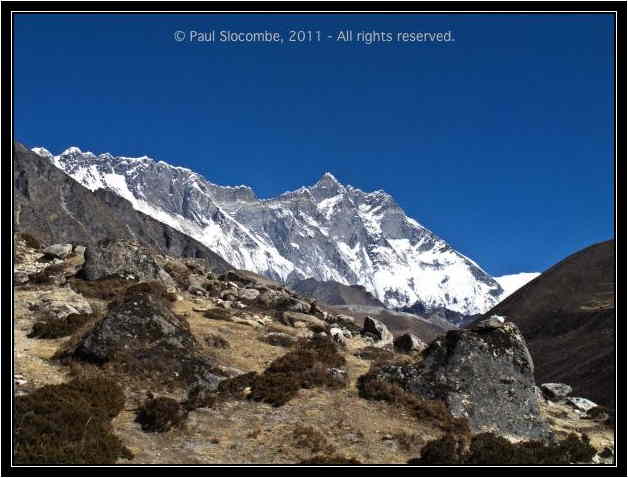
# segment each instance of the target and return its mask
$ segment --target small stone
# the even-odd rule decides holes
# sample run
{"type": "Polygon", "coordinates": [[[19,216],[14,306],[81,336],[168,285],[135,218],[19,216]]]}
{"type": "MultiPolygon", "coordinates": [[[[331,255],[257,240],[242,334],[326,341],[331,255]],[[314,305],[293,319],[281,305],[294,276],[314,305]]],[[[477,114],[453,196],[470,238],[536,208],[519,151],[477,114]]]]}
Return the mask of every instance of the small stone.
{"type": "Polygon", "coordinates": [[[473,328],[477,330],[482,329],[495,329],[504,327],[505,321],[505,317],[497,315],[492,315],[490,318],[483,320],[476,324],[473,328]]]}
{"type": "Polygon", "coordinates": [[[590,400],[580,397],[569,397],[565,400],[570,404],[576,409],[583,412],[587,412],[593,408],[598,407],[598,405],[590,400]]]}
{"type": "Polygon", "coordinates": [[[566,384],[562,383],[545,383],[541,385],[541,389],[545,397],[553,401],[559,401],[567,397],[572,391],[572,387],[566,384]]]}

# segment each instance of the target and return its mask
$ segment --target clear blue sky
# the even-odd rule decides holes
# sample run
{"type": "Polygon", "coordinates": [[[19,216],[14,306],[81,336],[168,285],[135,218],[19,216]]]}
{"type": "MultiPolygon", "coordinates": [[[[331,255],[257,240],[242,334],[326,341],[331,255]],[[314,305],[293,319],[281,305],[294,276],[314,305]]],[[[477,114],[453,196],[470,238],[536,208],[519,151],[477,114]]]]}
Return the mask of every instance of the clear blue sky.
{"type": "Polygon", "coordinates": [[[313,183],[327,170],[343,181],[365,190],[384,189],[411,215],[494,275],[543,270],[575,251],[613,236],[613,18],[609,15],[219,15],[56,15],[16,15],[14,40],[14,102],[15,138],[31,147],[42,145],[57,154],[72,144],[95,153],[151,157],[193,169],[217,184],[250,184],[262,198],[313,183]],[[198,44],[174,41],[174,31],[242,31],[322,30],[323,42],[315,44],[198,44]],[[378,44],[338,43],[325,37],[346,29],[391,32],[452,31],[455,43],[378,44]]]}

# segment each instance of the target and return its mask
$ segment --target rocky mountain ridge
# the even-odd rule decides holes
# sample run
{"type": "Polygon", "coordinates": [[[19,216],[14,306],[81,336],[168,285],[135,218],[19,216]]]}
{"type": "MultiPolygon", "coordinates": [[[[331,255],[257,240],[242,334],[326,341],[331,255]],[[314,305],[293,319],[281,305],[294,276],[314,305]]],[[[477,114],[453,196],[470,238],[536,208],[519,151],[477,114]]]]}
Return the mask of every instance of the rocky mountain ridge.
{"type": "Polygon", "coordinates": [[[331,173],[325,173],[315,184],[268,199],[258,199],[252,189],[246,186],[227,187],[214,184],[188,169],[169,165],[146,157],[134,158],[104,154],[97,155],[73,147],[56,156],[41,147],[32,149],[90,190],[107,189],[130,201],[135,209],[149,215],[204,244],[237,268],[251,270],[290,285],[309,278],[321,281],[334,281],[346,285],[360,285],[388,307],[396,309],[419,304],[424,307],[441,307],[465,315],[484,312],[498,302],[503,291],[500,285],[474,262],[461,254],[432,232],[407,216],[390,195],[382,191],[367,192],[341,184],[331,173]]]}

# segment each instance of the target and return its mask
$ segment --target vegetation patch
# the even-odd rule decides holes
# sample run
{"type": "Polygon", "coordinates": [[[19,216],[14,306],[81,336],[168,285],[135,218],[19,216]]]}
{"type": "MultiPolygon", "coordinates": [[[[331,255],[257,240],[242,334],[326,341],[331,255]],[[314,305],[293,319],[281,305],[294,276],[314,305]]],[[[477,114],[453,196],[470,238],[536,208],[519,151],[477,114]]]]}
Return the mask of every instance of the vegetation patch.
{"type": "Polygon", "coordinates": [[[205,336],[204,340],[206,345],[211,348],[221,349],[225,349],[230,348],[230,344],[225,338],[220,335],[216,334],[210,334],[205,336]]]}
{"type": "Polygon", "coordinates": [[[453,464],[474,465],[564,465],[590,462],[596,451],[590,444],[588,437],[584,434],[581,438],[574,434],[570,434],[566,439],[555,443],[546,443],[539,441],[526,441],[513,444],[504,438],[490,433],[482,433],[472,437],[469,449],[465,451],[460,439],[451,434],[447,434],[439,439],[431,441],[424,447],[419,458],[412,459],[407,463],[418,465],[449,465],[453,464]]]}
{"type": "Polygon", "coordinates": [[[428,421],[445,431],[457,434],[463,437],[468,437],[470,433],[468,422],[465,418],[453,417],[442,400],[423,400],[408,392],[396,384],[390,383],[378,377],[376,368],[372,368],[368,373],[358,378],[357,385],[359,395],[366,400],[385,401],[397,407],[403,407],[414,415],[420,421],[428,421]]]}
{"type": "Polygon", "coordinates": [[[20,238],[25,242],[28,247],[38,250],[42,248],[42,246],[41,241],[40,241],[30,233],[26,232],[21,232],[20,234],[20,238]]]}
{"type": "Polygon", "coordinates": [[[297,464],[302,465],[361,465],[362,463],[354,458],[349,458],[345,456],[341,455],[317,455],[317,456],[303,461],[297,464]]]}
{"type": "Polygon", "coordinates": [[[14,458],[17,465],[53,465],[62,464],[99,465],[114,464],[118,458],[132,458],[132,454],[112,432],[111,421],[123,408],[125,399],[122,390],[115,382],[102,378],[78,379],[60,385],[47,385],[27,395],[15,398],[15,439],[14,458]]]}
{"type": "Polygon", "coordinates": [[[176,400],[166,397],[148,398],[139,409],[135,420],[141,425],[143,431],[162,433],[181,426],[185,421],[187,417],[187,411],[176,400]]]}
{"type": "Polygon", "coordinates": [[[48,266],[41,271],[36,273],[31,274],[29,277],[29,281],[35,284],[48,284],[54,282],[55,278],[64,273],[65,266],[62,262],[57,264],[52,264],[48,266]]]}
{"type": "Polygon", "coordinates": [[[384,362],[388,362],[394,359],[395,355],[392,351],[380,348],[368,346],[361,349],[354,353],[355,356],[361,359],[371,361],[382,363],[384,362]]]}
{"type": "Polygon", "coordinates": [[[130,286],[137,282],[118,278],[109,278],[90,281],[76,278],[69,279],[70,288],[77,293],[87,298],[99,299],[106,301],[110,301],[124,294],[125,290],[130,286]]]}
{"type": "Polygon", "coordinates": [[[231,321],[234,313],[226,309],[215,307],[204,311],[202,315],[206,318],[214,320],[220,320],[231,321]]]}
{"type": "Polygon", "coordinates": [[[334,446],[330,444],[325,436],[319,431],[313,427],[309,426],[297,425],[294,430],[292,435],[294,446],[298,448],[304,448],[315,454],[330,455],[336,451],[334,446]]]}
{"type": "Polygon", "coordinates": [[[66,317],[62,318],[51,316],[36,322],[33,326],[32,330],[28,336],[30,338],[49,339],[53,339],[70,336],[90,321],[94,319],[94,315],[88,314],[71,314],[66,317]]]}

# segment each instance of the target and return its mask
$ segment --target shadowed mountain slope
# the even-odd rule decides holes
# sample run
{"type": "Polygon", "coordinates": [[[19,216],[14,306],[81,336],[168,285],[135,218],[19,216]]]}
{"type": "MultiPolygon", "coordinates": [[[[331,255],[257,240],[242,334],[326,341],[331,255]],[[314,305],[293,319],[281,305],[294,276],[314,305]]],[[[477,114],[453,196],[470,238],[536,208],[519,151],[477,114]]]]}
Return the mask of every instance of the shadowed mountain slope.
{"type": "Polygon", "coordinates": [[[586,397],[606,406],[615,407],[615,282],[614,241],[607,241],[589,247],[570,256],[552,267],[489,311],[486,315],[497,314],[506,316],[520,327],[527,341],[534,360],[537,383],[563,382],[573,386],[573,394],[586,397]]]}
{"type": "Polygon", "coordinates": [[[47,160],[30,151],[19,143],[15,143],[13,163],[14,173],[14,229],[30,233],[46,244],[64,242],[81,243],[85,245],[94,244],[101,240],[113,238],[135,240],[173,256],[202,258],[206,259],[213,270],[222,272],[232,268],[225,260],[197,241],[164,224],[134,209],[129,201],[103,188],[92,192],[64,173],[47,160]]]}

